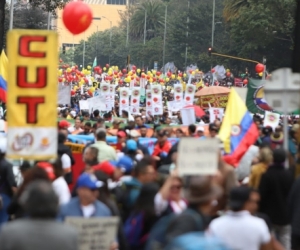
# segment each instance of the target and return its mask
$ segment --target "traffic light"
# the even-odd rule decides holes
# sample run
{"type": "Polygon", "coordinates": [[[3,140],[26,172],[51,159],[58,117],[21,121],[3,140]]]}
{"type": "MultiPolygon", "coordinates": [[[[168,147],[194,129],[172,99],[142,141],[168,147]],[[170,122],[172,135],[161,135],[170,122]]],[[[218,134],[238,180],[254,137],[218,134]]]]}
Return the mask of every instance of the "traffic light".
{"type": "Polygon", "coordinates": [[[212,49],[210,46],[208,49],[208,53],[209,57],[211,57],[212,49]]]}
{"type": "Polygon", "coordinates": [[[63,54],[67,53],[66,52],[66,48],[65,45],[63,45],[62,50],[63,54]]]}

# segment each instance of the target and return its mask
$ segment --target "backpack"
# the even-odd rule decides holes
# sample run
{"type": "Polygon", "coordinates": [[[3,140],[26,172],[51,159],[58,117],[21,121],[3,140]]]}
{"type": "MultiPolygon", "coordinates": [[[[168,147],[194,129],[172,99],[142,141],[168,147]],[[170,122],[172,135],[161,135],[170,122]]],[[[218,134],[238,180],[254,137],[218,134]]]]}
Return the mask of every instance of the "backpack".
{"type": "Polygon", "coordinates": [[[152,228],[149,234],[146,247],[145,250],[159,250],[164,249],[164,248],[167,244],[166,234],[169,227],[172,226],[173,221],[178,217],[182,215],[188,215],[193,217],[197,224],[197,228],[199,228],[199,232],[203,227],[203,223],[202,219],[196,212],[191,209],[187,209],[184,211],[179,215],[173,213],[165,216],[160,219],[159,220],[152,228]]]}
{"type": "Polygon", "coordinates": [[[148,235],[142,235],[142,234],[144,227],[144,213],[140,212],[141,213],[133,214],[126,220],[126,221],[123,228],[124,228],[124,233],[128,243],[132,249],[133,246],[134,247],[138,247],[142,244],[146,242],[147,238],[148,235]]]}
{"type": "Polygon", "coordinates": [[[206,235],[203,233],[195,232],[191,232],[193,233],[189,233],[176,237],[166,248],[165,246],[164,250],[197,250],[201,249],[218,250],[229,250],[220,240],[214,237],[206,235]]]}
{"type": "Polygon", "coordinates": [[[128,218],[129,218],[132,208],[131,204],[130,203],[130,195],[133,189],[134,190],[139,190],[140,188],[141,187],[130,185],[126,185],[126,183],[122,183],[122,185],[120,186],[118,186],[111,190],[112,195],[119,209],[123,223],[125,223],[128,218]]]}

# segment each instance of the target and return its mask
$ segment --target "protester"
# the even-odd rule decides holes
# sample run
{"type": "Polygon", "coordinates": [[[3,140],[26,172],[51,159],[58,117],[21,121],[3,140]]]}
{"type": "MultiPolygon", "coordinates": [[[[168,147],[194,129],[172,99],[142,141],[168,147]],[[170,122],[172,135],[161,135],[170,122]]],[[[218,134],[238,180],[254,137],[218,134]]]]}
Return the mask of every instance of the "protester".
{"type": "Polygon", "coordinates": [[[55,221],[58,210],[58,199],[50,183],[42,180],[37,180],[28,185],[20,198],[20,202],[25,212],[28,217],[26,219],[22,219],[11,222],[2,227],[0,233],[1,250],[31,250],[35,249],[54,250],[52,249],[61,250],[74,250],[78,249],[78,236],[76,230],[66,225],[65,225],[55,221]]]}
{"type": "Polygon", "coordinates": [[[223,216],[212,221],[209,226],[208,232],[212,235],[217,237],[227,245],[231,249],[248,250],[267,249],[271,249],[271,236],[268,230],[266,223],[261,219],[253,216],[248,212],[249,206],[252,206],[252,203],[256,203],[257,201],[253,199],[253,195],[251,189],[247,187],[236,187],[231,190],[229,198],[229,206],[230,210],[223,216]]]}
{"type": "Polygon", "coordinates": [[[168,155],[169,152],[172,146],[170,142],[168,140],[169,133],[168,132],[164,130],[160,130],[157,134],[157,142],[154,148],[152,155],[157,162],[157,166],[160,166],[168,155]]]}
{"type": "Polygon", "coordinates": [[[75,135],[80,133],[84,131],[81,129],[81,121],[78,117],[75,121],[74,125],[73,127],[69,127],[68,130],[71,134],[75,135]]]}
{"type": "Polygon", "coordinates": [[[107,145],[106,140],[106,130],[102,128],[98,128],[96,132],[97,141],[96,143],[91,145],[91,147],[94,147],[98,149],[98,160],[101,164],[102,161],[116,161],[117,159],[116,151],[111,146],[107,145]]]}
{"type": "Polygon", "coordinates": [[[266,172],[262,175],[259,187],[259,191],[261,196],[260,211],[265,214],[270,218],[276,236],[279,241],[286,249],[290,249],[291,233],[290,221],[288,211],[288,203],[287,199],[293,183],[293,176],[289,171],[285,169],[286,153],[283,149],[274,149],[273,152],[273,164],[269,166],[266,172]]]}

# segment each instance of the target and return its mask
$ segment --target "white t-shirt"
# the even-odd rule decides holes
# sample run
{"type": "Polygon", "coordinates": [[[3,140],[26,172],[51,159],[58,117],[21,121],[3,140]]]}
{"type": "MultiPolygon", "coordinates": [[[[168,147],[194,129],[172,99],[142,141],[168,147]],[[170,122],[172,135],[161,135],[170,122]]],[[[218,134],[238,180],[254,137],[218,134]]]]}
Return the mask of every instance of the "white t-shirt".
{"type": "Polygon", "coordinates": [[[261,245],[265,244],[270,242],[271,238],[268,228],[265,222],[261,219],[253,216],[247,211],[235,212],[229,211],[223,216],[212,221],[209,226],[208,233],[219,238],[219,239],[231,249],[246,250],[259,250],[261,245]]]}
{"type": "Polygon", "coordinates": [[[71,159],[67,154],[63,154],[61,157],[61,160],[63,169],[67,169],[71,168],[71,159]]]}
{"type": "Polygon", "coordinates": [[[94,204],[92,204],[85,206],[81,206],[82,211],[83,213],[83,217],[88,218],[89,218],[93,215],[95,211],[95,207],[94,204]]]}
{"type": "Polygon", "coordinates": [[[61,176],[52,182],[52,186],[59,199],[59,204],[62,205],[68,203],[71,197],[69,188],[63,176],[61,176]]]}

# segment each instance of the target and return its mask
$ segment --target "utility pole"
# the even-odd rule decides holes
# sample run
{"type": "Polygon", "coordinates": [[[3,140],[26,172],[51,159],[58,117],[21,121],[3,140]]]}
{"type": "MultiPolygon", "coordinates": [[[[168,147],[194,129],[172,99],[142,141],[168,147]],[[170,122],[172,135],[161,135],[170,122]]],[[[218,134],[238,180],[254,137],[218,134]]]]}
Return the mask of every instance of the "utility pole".
{"type": "Polygon", "coordinates": [[[186,44],[185,59],[185,68],[187,68],[187,64],[188,48],[188,41],[189,31],[188,33],[189,25],[189,14],[190,4],[190,0],[188,0],[188,11],[187,22],[187,26],[186,30],[187,28],[186,35],[186,44]]]}
{"type": "Polygon", "coordinates": [[[10,3],[10,17],[9,28],[10,30],[13,29],[13,25],[14,13],[14,0],[11,0],[10,3]]]}
{"type": "Polygon", "coordinates": [[[214,43],[214,37],[215,23],[215,0],[213,0],[213,6],[212,21],[212,30],[211,45],[213,49],[214,43]]]}
{"type": "Polygon", "coordinates": [[[165,5],[165,23],[164,32],[164,36],[163,51],[163,72],[165,75],[165,52],[166,42],[167,26],[167,17],[168,5],[165,5]]]}

